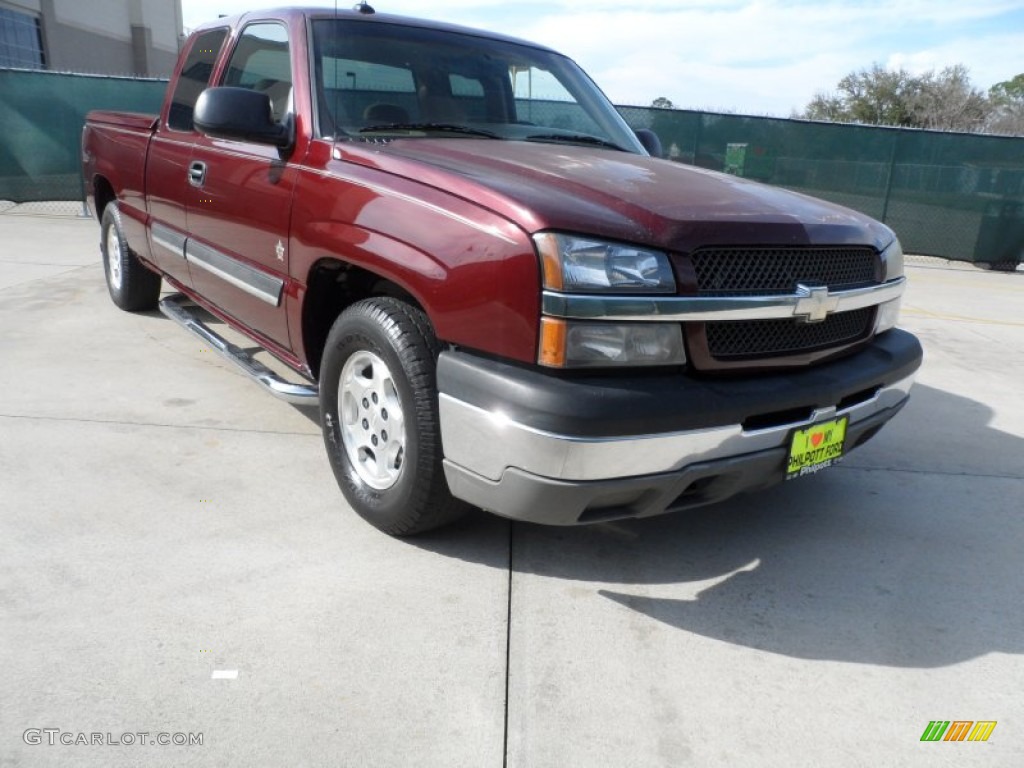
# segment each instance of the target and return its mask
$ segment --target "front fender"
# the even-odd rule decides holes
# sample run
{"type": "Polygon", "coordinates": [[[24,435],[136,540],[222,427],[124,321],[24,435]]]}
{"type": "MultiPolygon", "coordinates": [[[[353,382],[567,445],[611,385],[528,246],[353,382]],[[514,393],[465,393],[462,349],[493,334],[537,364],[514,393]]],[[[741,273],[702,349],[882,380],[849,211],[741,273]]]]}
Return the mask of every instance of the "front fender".
{"type": "Polygon", "coordinates": [[[311,270],[325,257],[337,258],[391,281],[413,296],[427,313],[440,340],[523,362],[535,362],[540,310],[540,276],[537,258],[528,235],[513,223],[470,202],[412,181],[351,164],[332,163],[334,173],[307,173],[299,180],[293,211],[289,271],[296,278],[294,330],[301,328],[301,298],[311,270]]]}

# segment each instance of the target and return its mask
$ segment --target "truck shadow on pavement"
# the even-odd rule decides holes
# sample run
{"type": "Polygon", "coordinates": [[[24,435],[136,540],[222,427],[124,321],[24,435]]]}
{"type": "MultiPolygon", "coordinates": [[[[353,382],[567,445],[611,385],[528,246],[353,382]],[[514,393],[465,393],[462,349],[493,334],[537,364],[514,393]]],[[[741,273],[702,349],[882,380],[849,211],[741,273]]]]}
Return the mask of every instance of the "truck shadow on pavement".
{"type": "MultiPolygon", "coordinates": [[[[994,412],[983,404],[919,384],[907,409],[872,441],[835,470],[718,505],[656,518],[565,529],[515,523],[512,527],[512,571],[574,582],[541,587],[559,601],[588,584],[611,603],[672,627],[717,640],[792,657],[918,668],[946,666],[991,652],[1024,653],[1021,553],[1024,549],[1024,516],[1020,515],[1024,486],[1024,439],[987,426],[994,412]]],[[[420,545],[465,558],[451,539],[444,545],[432,536],[420,545]]],[[[472,529],[483,523],[470,521],[460,527],[472,529]]],[[[526,579],[534,595],[537,582],[526,579]]]]}

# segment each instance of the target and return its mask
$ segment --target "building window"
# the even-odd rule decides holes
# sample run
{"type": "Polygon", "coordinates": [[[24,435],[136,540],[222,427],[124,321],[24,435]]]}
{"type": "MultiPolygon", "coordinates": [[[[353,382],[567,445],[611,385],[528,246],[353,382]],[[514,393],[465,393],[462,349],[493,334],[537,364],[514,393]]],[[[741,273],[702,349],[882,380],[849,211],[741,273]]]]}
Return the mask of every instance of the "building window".
{"type": "Polygon", "coordinates": [[[0,7],[0,67],[11,67],[37,69],[44,69],[46,64],[43,49],[39,19],[30,15],[6,9],[0,7]]]}

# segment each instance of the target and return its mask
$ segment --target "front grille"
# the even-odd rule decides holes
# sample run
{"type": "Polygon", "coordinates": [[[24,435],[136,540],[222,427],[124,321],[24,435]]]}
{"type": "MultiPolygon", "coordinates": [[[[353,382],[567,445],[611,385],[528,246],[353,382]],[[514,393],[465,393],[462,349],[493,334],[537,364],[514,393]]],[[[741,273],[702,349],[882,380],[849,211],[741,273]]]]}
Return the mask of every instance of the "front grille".
{"type": "Polygon", "coordinates": [[[709,351],[712,357],[719,360],[736,360],[789,355],[814,351],[853,343],[866,337],[872,329],[875,308],[867,308],[835,314],[818,323],[807,323],[791,319],[708,322],[705,327],[709,351]]]}
{"type": "Polygon", "coordinates": [[[880,262],[877,252],[869,247],[817,247],[783,248],[730,247],[726,248],[701,248],[694,251],[691,256],[696,275],[699,296],[718,296],[792,294],[798,283],[828,287],[832,290],[843,290],[875,284],[879,280],[880,262]]]}

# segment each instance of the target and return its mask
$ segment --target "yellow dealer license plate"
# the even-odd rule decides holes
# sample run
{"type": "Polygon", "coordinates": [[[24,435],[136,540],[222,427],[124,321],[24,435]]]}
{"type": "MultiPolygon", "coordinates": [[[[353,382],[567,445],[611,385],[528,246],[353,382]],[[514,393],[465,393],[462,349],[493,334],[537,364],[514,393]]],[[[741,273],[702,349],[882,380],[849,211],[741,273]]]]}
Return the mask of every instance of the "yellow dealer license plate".
{"type": "Polygon", "coordinates": [[[842,457],[844,449],[848,417],[821,423],[799,430],[793,434],[790,447],[786,479],[792,479],[812,474],[833,465],[842,457]]]}

